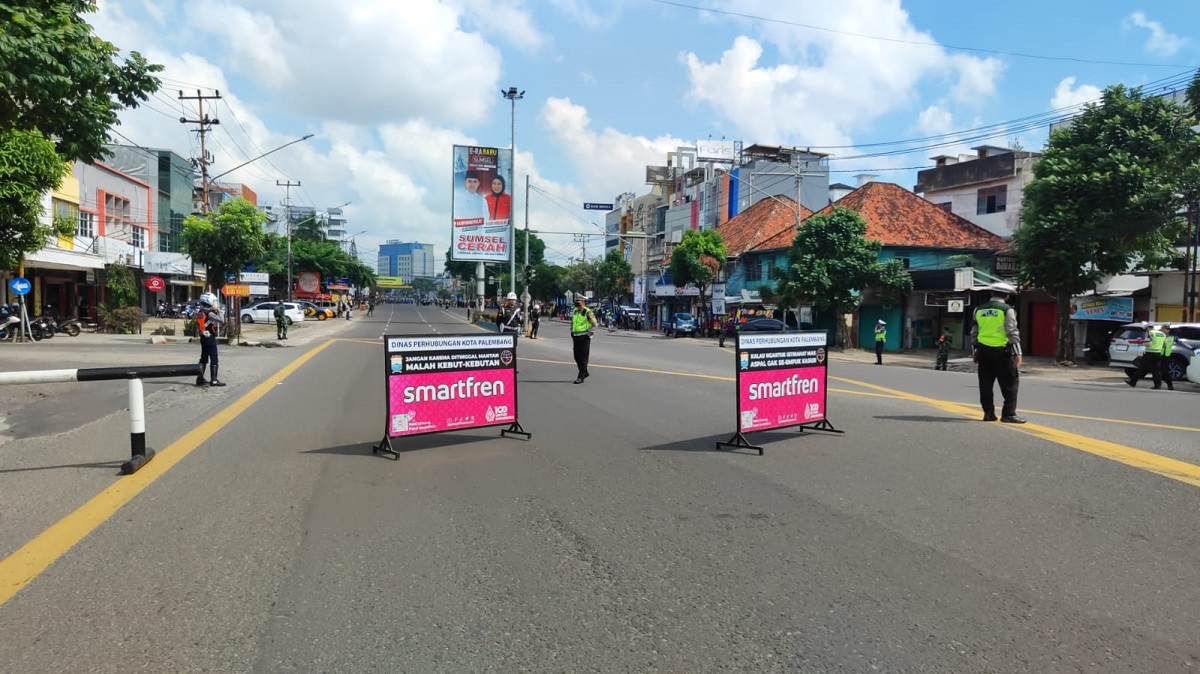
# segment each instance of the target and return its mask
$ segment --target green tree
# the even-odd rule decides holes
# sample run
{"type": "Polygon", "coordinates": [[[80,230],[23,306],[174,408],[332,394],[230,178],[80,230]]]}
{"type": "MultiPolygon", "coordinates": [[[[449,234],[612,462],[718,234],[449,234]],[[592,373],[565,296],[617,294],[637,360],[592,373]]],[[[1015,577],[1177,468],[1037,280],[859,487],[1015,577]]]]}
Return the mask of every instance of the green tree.
{"type": "Polygon", "coordinates": [[[68,170],[68,166],[55,151],[54,145],[37,132],[0,130],[0,270],[8,271],[17,270],[25,254],[35,251],[43,247],[51,230],[40,223],[42,196],[57,186],[68,170]]]}
{"type": "Polygon", "coordinates": [[[566,268],[562,278],[567,290],[576,293],[581,293],[598,290],[599,270],[599,262],[583,260],[573,263],[566,268]]]}
{"type": "Polygon", "coordinates": [[[149,64],[137,51],[122,58],[116,46],[96,36],[82,15],[98,11],[95,0],[0,0],[0,64],[0,130],[36,131],[54,140],[58,154],[65,160],[93,161],[102,157],[109,130],[118,123],[120,109],[136,106],[159,88],[161,82],[152,74],[162,70],[162,66],[149,64]]]}
{"type": "Polygon", "coordinates": [[[678,288],[690,283],[698,287],[702,301],[705,296],[706,289],[716,278],[718,272],[726,261],[726,248],[720,235],[715,229],[701,230],[685,230],[681,240],[672,253],[670,260],[670,272],[672,281],[678,288]]]}
{"type": "Polygon", "coordinates": [[[565,279],[567,271],[564,267],[543,263],[535,265],[536,274],[529,290],[532,297],[554,303],[564,296],[568,289],[565,279]]]}
{"type": "Polygon", "coordinates": [[[97,11],[94,0],[0,0],[0,227],[0,266],[9,271],[16,268],[25,254],[40,248],[49,232],[36,223],[42,212],[40,195],[56,186],[68,169],[65,163],[76,159],[88,162],[101,158],[109,129],[117,123],[117,113],[124,107],[135,107],[160,87],[153,74],[162,68],[148,63],[135,51],[126,58],[119,57],[117,47],[97,37],[81,15],[97,11]]]}
{"type": "Polygon", "coordinates": [[[291,232],[293,241],[298,240],[302,240],[314,242],[320,242],[326,240],[325,228],[327,224],[326,219],[313,215],[309,215],[291,224],[291,232]]]}
{"type": "Polygon", "coordinates": [[[135,305],[138,301],[139,295],[136,279],[132,271],[125,265],[113,263],[106,265],[105,270],[108,306],[113,309],[118,309],[135,305]]]}
{"type": "Polygon", "coordinates": [[[597,270],[596,289],[601,297],[612,297],[625,294],[629,285],[633,280],[633,273],[630,265],[618,248],[608,251],[604,259],[600,264],[597,270]]]}
{"type": "Polygon", "coordinates": [[[530,232],[529,237],[529,255],[527,261],[525,255],[525,230],[516,228],[514,241],[517,267],[522,270],[526,264],[538,265],[544,261],[545,257],[545,242],[540,239],[535,233],[530,232]]]}
{"type": "Polygon", "coordinates": [[[195,261],[206,266],[209,286],[216,291],[224,284],[227,275],[241,272],[247,265],[262,257],[267,239],[263,227],[267,216],[243,198],[237,198],[222,203],[219,210],[206,216],[190,216],[185,219],[183,227],[184,251],[195,261]]]}
{"type": "Polygon", "coordinates": [[[843,318],[858,305],[862,290],[878,288],[885,300],[901,297],[912,289],[912,278],[896,259],[882,265],[877,258],[882,244],[866,237],[866,224],[858,213],[840,206],[828,214],[811,217],[798,232],[787,255],[787,267],[781,271],[776,286],[776,293],[786,306],[795,306],[807,299],[819,310],[829,310],[837,319],[837,345],[844,347],[850,343],[848,328],[843,318]]]}
{"type": "Polygon", "coordinates": [[[1176,256],[1174,245],[1184,231],[1179,212],[1197,192],[1200,143],[1190,127],[1196,122],[1189,112],[1162,98],[1144,95],[1141,90],[1114,86],[1105,91],[1099,104],[1089,104],[1070,126],[1055,131],[1034,170],[1034,179],[1025,189],[1022,225],[1014,235],[1023,282],[1043,289],[1056,298],[1058,309],[1058,339],[1056,361],[1071,362],[1074,352],[1074,333],[1070,321],[1070,298],[1093,288],[1105,276],[1127,273],[1137,266],[1150,271],[1168,265],[1176,256]]]}
{"type": "Polygon", "coordinates": [[[451,259],[451,250],[448,248],[445,254],[444,270],[453,278],[456,278],[468,284],[474,289],[476,262],[470,261],[455,261],[451,259]]]}
{"type": "Polygon", "coordinates": [[[414,278],[411,283],[412,288],[423,296],[428,293],[435,291],[437,287],[435,282],[433,279],[425,278],[414,278]]]}

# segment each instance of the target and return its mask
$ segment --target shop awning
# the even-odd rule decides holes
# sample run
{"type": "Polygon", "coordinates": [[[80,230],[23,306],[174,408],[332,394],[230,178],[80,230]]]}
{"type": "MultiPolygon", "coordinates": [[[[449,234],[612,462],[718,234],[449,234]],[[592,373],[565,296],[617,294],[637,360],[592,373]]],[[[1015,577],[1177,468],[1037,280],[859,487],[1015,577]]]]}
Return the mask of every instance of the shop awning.
{"type": "Polygon", "coordinates": [[[54,248],[43,248],[25,256],[25,266],[33,268],[72,271],[97,270],[105,267],[104,260],[99,256],[94,254],[54,248]]]}

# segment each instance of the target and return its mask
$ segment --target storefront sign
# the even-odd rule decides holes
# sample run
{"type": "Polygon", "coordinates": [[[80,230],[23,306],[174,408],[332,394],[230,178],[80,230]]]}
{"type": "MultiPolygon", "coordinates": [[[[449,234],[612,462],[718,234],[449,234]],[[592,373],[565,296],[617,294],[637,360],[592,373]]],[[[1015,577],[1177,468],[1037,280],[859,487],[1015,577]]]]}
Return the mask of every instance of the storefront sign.
{"type": "Polygon", "coordinates": [[[146,288],[151,292],[160,292],[165,289],[166,283],[161,277],[151,276],[145,280],[146,288]]]}
{"type": "Polygon", "coordinates": [[[239,297],[249,297],[251,288],[249,285],[239,284],[227,284],[221,290],[222,294],[228,297],[236,296],[239,297]]]}
{"type": "Polygon", "coordinates": [[[320,274],[316,272],[302,272],[298,275],[297,284],[297,289],[303,292],[312,293],[319,292],[320,288],[320,274]]]}
{"type": "Polygon", "coordinates": [[[1133,299],[1129,297],[1093,297],[1088,299],[1080,298],[1073,299],[1071,305],[1071,318],[1077,320],[1103,320],[1125,322],[1133,321],[1133,299]]]}

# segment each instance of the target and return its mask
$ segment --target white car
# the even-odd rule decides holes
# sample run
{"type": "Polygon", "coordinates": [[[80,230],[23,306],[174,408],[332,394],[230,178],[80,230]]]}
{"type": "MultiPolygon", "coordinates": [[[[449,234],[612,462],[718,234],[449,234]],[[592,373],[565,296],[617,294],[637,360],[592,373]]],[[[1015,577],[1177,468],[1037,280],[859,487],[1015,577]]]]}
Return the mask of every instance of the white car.
{"type": "MultiPolygon", "coordinates": [[[[277,302],[270,301],[256,303],[243,308],[240,312],[240,318],[242,323],[253,323],[258,322],[275,323],[274,310],[277,302]]],[[[288,325],[304,321],[304,312],[300,305],[284,301],[285,313],[285,321],[288,325]]]]}
{"type": "Polygon", "coordinates": [[[1200,348],[1194,350],[1193,356],[1190,361],[1185,373],[1186,378],[1193,383],[1200,384],[1200,348]]]}

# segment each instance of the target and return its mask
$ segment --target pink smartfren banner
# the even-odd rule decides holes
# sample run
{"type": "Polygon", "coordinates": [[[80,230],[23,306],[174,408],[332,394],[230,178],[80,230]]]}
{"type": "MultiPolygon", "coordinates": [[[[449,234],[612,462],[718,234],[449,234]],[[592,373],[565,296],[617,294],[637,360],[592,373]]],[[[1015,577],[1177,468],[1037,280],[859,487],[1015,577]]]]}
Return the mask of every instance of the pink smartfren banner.
{"type": "Polygon", "coordinates": [[[509,426],[502,434],[513,433],[528,436],[519,425],[517,411],[516,340],[513,334],[487,335],[464,335],[411,336],[395,335],[385,336],[386,396],[386,430],[384,441],[375,449],[396,454],[391,449],[390,438],[501,425],[509,426]]]}
{"type": "Polygon", "coordinates": [[[756,449],[761,456],[763,449],[746,441],[744,433],[770,430],[795,426],[837,432],[827,419],[827,334],[822,331],[738,334],[735,350],[737,393],[737,433],[727,442],[718,442],[717,447],[756,449]]]}

